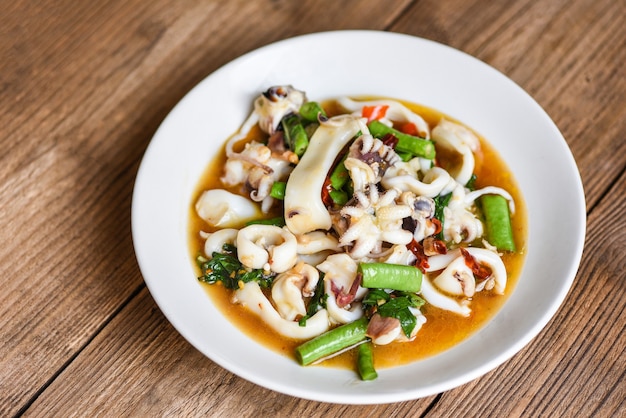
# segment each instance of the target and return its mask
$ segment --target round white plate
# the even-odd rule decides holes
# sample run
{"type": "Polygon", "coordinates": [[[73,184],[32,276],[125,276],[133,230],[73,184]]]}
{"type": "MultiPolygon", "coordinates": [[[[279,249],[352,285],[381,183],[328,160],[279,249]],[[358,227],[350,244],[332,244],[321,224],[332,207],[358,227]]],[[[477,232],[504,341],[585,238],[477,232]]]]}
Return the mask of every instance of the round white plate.
{"type": "Polygon", "coordinates": [[[132,205],[132,233],[138,262],[148,288],[161,310],[182,336],[213,361],[241,377],[269,389],[303,398],[328,402],[358,404],[386,403],[418,398],[442,392],[479,377],[509,359],[541,331],[562,303],[576,274],[582,252],[585,230],[585,202],[580,176],[570,150],[555,124],[532,98],[504,75],[475,58],[441,44],[405,35],[371,31],[336,31],[302,36],[268,45],[232,61],[203,80],[180,101],[160,126],[145,153],[136,180],[132,205]],[[236,131],[250,112],[253,99],[271,85],[290,84],[306,92],[310,100],[321,100],[342,95],[376,95],[403,99],[433,107],[470,126],[492,143],[511,168],[525,197],[529,220],[529,240],[525,266],[513,293],[498,314],[485,327],[464,342],[436,356],[404,366],[380,370],[377,381],[361,382],[353,371],[318,367],[300,367],[295,361],[263,347],[238,330],[217,310],[195,277],[187,241],[188,213],[193,191],[202,172],[226,138],[236,131]]]}

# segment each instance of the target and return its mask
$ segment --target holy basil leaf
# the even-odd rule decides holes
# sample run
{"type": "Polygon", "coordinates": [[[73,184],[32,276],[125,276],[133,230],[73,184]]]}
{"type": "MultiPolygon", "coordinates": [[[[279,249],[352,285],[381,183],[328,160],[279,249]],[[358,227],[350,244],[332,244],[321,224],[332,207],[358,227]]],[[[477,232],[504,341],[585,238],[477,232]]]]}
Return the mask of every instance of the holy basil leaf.
{"type": "Polygon", "coordinates": [[[418,308],[424,305],[425,303],[424,299],[419,296],[415,293],[409,292],[395,292],[398,298],[399,297],[404,297],[408,299],[410,304],[409,306],[414,308],[418,308]]]}
{"type": "Polygon", "coordinates": [[[197,256],[197,261],[200,267],[202,275],[197,279],[205,283],[212,284],[220,282],[228,289],[239,289],[240,283],[246,283],[252,281],[257,281],[262,288],[269,288],[274,278],[274,274],[268,274],[260,269],[248,269],[238,260],[236,249],[233,245],[225,244],[222,253],[214,252],[211,259],[207,260],[201,256],[197,256]]]}
{"type": "Polygon", "coordinates": [[[434,217],[441,222],[442,230],[438,235],[437,238],[443,240],[444,211],[444,208],[447,207],[452,196],[452,193],[449,193],[445,195],[440,195],[434,198],[435,206],[435,210],[434,217]]]}
{"type": "Polygon", "coordinates": [[[411,334],[417,323],[417,318],[407,309],[403,309],[405,310],[398,311],[396,316],[399,321],[402,329],[407,338],[410,338],[411,334]]]}
{"type": "Polygon", "coordinates": [[[471,191],[477,190],[476,189],[476,185],[477,177],[475,173],[473,173],[468,181],[465,186],[467,188],[471,191]]]}
{"type": "Polygon", "coordinates": [[[378,307],[377,313],[384,317],[390,317],[398,319],[405,335],[409,338],[417,323],[415,315],[410,311],[409,307],[418,308],[424,304],[424,300],[414,293],[404,292],[397,292],[388,301],[378,307]]]}
{"type": "Polygon", "coordinates": [[[264,273],[263,269],[253,269],[255,270],[247,271],[242,274],[238,275],[238,280],[242,281],[243,283],[247,283],[253,281],[258,282],[261,288],[270,288],[274,278],[274,275],[264,273]]]}
{"type": "Polygon", "coordinates": [[[387,302],[380,306],[379,305],[378,312],[383,316],[395,316],[394,314],[398,311],[405,309],[409,309],[407,308],[412,305],[409,299],[405,297],[397,297],[392,299],[387,302]]]}
{"type": "Polygon", "coordinates": [[[382,289],[370,289],[364,298],[362,303],[365,307],[369,307],[378,306],[381,301],[389,301],[390,295],[382,289]]]}

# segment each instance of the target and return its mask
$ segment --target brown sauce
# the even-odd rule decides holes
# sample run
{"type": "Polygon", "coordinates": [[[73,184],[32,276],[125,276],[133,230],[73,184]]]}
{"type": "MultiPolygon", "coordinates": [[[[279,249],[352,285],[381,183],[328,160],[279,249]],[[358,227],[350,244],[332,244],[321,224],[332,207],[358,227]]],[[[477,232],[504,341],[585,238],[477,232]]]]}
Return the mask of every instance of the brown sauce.
{"type": "MultiPolygon", "coordinates": [[[[501,187],[509,192],[515,201],[516,213],[512,218],[513,230],[518,251],[516,253],[504,254],[503,259],[508,275],[507,287],[504,295],[494,295],[489,292],[479,292],[474,295],[471,305],[472,312],[468,318],[426,304],[421,310],[427,320],[413,341],[404,343],[393,343],[383,346],[374,346],[375,367],[380,368],[402,365],[440,353],[466,339],[487,323],[501,307],[513,290],[520,274],[526,251],[527,221],[526,209],[520,192],[509,169],[493,147],[478,134],[481,144],[481,149],[475,157],[475,173],[477,177],[476,187],[480,188],[489,185],[501,187]]],[[[231,291],[220,285],[204,285],[211,300],[232,323],[256,341],[273,350],[295,359],[294,348],[302,342],[280,336],[255,315],[242,306],[230,303],[231,291]]],[[[203,250],[204,240],[199,237],[199,231],[214,231],[195,213],[194,205],[202,191],[214,188],[224,188],[219,181],[226,158],[223,151],[208,165],[206,171],[198,183],[196,191],[190,204],[190,215],[189,242],[192,261],[195,265],[195,257],[203,250]]],[[[431,130],[442,118],[457,122],[453,119],[437,111],[421,105],[404,102],[402,103],[423,117],[429,123],[431,130]]],[[[354,350],[323,362],[324,366],[354,369],[354,350]]],[[[329,115],[341,113],[334,102],[326,102],[323,106],[329,115]]],[[[261,130],[253,130],[245,141],[262,138],[261,130]]],[[[268,214],[268,219],[278,214],[268,214]]],[[[243,192],[240,190],[230,189],[234,192],[243,192]]],[[[367,101],[372,98],[360,98],[367,101]]]]}

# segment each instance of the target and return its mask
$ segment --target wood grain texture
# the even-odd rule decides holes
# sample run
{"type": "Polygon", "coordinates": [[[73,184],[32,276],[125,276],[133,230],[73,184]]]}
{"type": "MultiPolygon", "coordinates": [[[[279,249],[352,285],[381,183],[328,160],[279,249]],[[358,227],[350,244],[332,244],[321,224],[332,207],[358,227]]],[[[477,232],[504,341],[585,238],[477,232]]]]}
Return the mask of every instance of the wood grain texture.
{"type": "Polygon", "coordinates": [[[256,2],[240,1],[208,1],[155,2],[117,1],[95,4],[88,2],[16,2],[0,16],[0,92],[0,124],[3,128],[0,140],[0,206],[5,245],[0,246],[2,293],[0,297],[0,340],[3,346],[0,361],[0,415],[11,415],[29,403],[134,295],[142,282],[133,254],[130,232],[130,203],[135,172],[147,142],[169,110],[199,80],[233,58],[269,42],[307,32],[363,26],[382,30],[398,13],[373,0],[346,19],[345,2],[325,2],[324,7],[310,7],[313,2],[266,1],[256,2]]]}
{"type": "Polygon", "coordinates": [[[53,383],[43,395],[30,407],[25,416],[93,416],[104,410],[107,416],[160,416],[279,417],[339,415],[347,417],[385,417],[391,412],[403,416],[422,413],[428,407],[434,397],[412,402],[397,403],[390,406],[381,405],[363,406],[333,405],[294,398],[265,389],[243,380],[228,372],[206,358],[184,340],[165,319],[145,289],[118,315],[53,383]],[[75,405],[76,409],[68,412],[67,405],[75,405]]]}
{"type": "Polygon", "coordinates": [[[329,416],[626,416],[625,342],[626,154],[626,27],[626,3],[612,0],[417,1],[287,0],[178,0],[116,0],[101,2],[44,0],[39,2],[5,2],[0,21],[0,286],[0,416],[329,416]],[[168,111],[201,79],[237,56],[266,44],[300,34],[327,30],[359,28],[403,32],[438,41],[472,54],[503,72],[530,93],[556,122],[576,158],[585,187],[588,212],[588,232],[583,261],[573,287],[561,309],[541,334],[515,357],[482,378],[436,397],[388,405],[348,406],[305,401],[263,389],[229,373],[201,355],[170,326],[146,291],[134,257],[130,232],[130,208],[134,176],[147,143],[168,111]]]}

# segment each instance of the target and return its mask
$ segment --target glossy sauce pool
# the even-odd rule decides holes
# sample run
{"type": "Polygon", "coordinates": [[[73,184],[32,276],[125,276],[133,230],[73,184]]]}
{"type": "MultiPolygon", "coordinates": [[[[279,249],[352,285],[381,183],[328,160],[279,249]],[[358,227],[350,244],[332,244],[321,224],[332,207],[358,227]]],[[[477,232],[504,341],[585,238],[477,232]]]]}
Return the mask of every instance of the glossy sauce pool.
{"type": "MultiPolygon", "coordinates": [[[[526,251],[527,215],[524,201],[511,173],[505,163],[487,141],[478,135],[481,142],[481,149],[475,156],[475,172],[477,176],[476,189],[489,185],[501,187],[509,192],[515,201],[516,211],[512,219],[513,231],[518,252],[502,256],[508,275],[505,295],[495,295],[485,291],[476,293],[471,303],[472,312],[468,318],[426,304],[421,309],[427,320],[413,341],[374,347],[375,367],[382,368],[401,365],[440,353],[466,339],[487,323],[496,313],[514,289],[521,272],[526,251]]],[[[294,348],[303,342],[283,337],[267,326],[256,316],[240,305],[230,303],[232,292],[219,284],[215,285],[202,284],[211,300],[226,317],[243,332],[259,343],[278,352],[295,359],[294,348]]],[[[190,206],[189,244],[192,261],[195,266],[195,257],[203,251],[204,240],[200,238],[199,231],[213,231],[195,212],[194,205],[200,194],[205,190],[215,188],[223,188],[219,179],[222,174],[222,168],[226,159],[223,150],[209,166],[200,180],[190,206]]],[[[431,130],[441,118],[453,121],[455,120],[433,109],[411,103],[401,102],[422,117],[430,124],[431,130]]],[[[354,369],[355,349],[325,361],[321,364],[325,366],[354,369]]],[[[330,115],[339,113],[334,102],[324,102],[325,111],[330,115]]],[[[244,142],[261,136],[259,129],[253,129],[244,142]]],[[[277,216],[281,212],[275,212],[267,217],[277,216]]],[[[241,190],[230,188],[234,193],[241,190]]]]}

